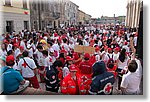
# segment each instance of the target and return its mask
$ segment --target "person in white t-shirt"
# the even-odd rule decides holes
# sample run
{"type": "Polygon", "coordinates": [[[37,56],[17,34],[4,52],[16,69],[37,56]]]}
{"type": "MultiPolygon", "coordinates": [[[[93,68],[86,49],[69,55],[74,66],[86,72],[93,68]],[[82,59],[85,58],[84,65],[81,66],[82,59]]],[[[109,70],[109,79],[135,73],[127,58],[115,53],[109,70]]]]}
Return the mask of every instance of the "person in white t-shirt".
{"type": "Polygon", "coordinates": [[[18,44],[14,44],[14,56],[15,60],[18,60],[17,57],[20,53],[20,49],[18,47],[20,46],[18,44]]]}
{"type": "Polygon", "coordinates": [[[94,53],[96,63],[98,61],[100,61],[101,55],[100,49],[99,46],[96,46],[95,51],[95,55],[94,53]]]}
{"type": "Polygon", "coordinates": [[[39,70],[40,77],[40,81],[43,82],[44,82],[44,72],[45,64],[44,60],[45,62],[44,57],[42,53],[43,49],[44,48],[40,45],[38,45],[36,51],[34,53],[34,58],[37,63],[37,66],[39,70]]]}
{"type": "Polygon", "coordinates": [[[127,54],[129,54],[129,50],[130,51],[128,46],[128,42],[124,42],[124,46],[123,44],[122,48],[126,49],[127,54]]]}
{"type": "Polygon", "coordinates": [[[125,73],[127,69],[125,68],[127,67],[130,60],[126,53],[126,49],[122,49],[120,53],[119,57],[117,61],[117,67],[118,65],[117,71],[119,75],[118,76],[118,88],[120,91],[120,86],[122,79],[123,74],[125,73]]]}
{"type": "Polygon", "coordinates": [[[83,40],[83,45],[85,46],[89,46],[89,38],[88,37],[84,39],[86,40],[83,40]]]}
{"type": "Polygon", "coordinates": [[[119,49],[119,47],[115,47],[117,48],[114,48],[113,56],[113,60],[116,62],[118,60],[120,52],[119,54],[120,47],[119,49]]]}
{"type": "Polygon", "coordinates": [[[8,44],[7,47],[7,53],[10,49],[11,51],[13,46],[12,44],[8,44]]]}
{"type": "Polygon", "coordinates": [[[48,46],[48,52],[49,54],[52,58],[52,62],[53,64],[56,60],[56,57],[54,56],[55,54],[54,50],[52,46],[53,46],[53,43],[50,41],[47,42],[48,46]]]}
{"type": "Polygon", "coordinates": [[[44,65],[45,67],[49,67],[53,65],[52,58],[48,53],[48,51],[47,50],[43,50],[42,52],[44,59],[44,65]]]}
{"type": "Polygon", "coordinates": [[[37,71],[37,66],[35,64],[34,60],[29,57],[28,56],[28,51],[24,51],[23,53],[23,57],[25,58],[20,59],[18,63],[18,69],[16,70],[19,70],[24,78],[27,80],[29,80],[31,85],[30,86],[32,85],[32,87],[38,89],[39,87],[39,85],[38,80],[36,75],[37,71]]]}
{"type": "Polygon", "coordinates": [[[26,40],[27,39],[23,38],[20,43],[20,46],[23,46],[25,51],[27,47],[26,46],[26,42],[25,44],[26,40]]]}
{"type": "Polygon", "coordinates": [[[105,57],[108,52],[108,46],[104,46],[104,51],[102,51],[101,56],[101,60],[105,62],[105,57]]]}
{"type": "Polygon", "coordinates": [[[123,94],[128,95],[138,95],[140,92],[140,88],[141,76],[140,78],[136,72],[137,68],[138,70],[138,65],[135,60],[133,60],[129,63],[128,68],[128,73],[124,75],[123,76],[121,84],[121,90],[123,94]]]}
{"type": "Polygon", "coordinates": [[[28,44],[27,47],[26,51],[27,50],[29,54],[30,59],[31,58],[33,58],[33,50],[32,45],[28,44]]]}
{"type": "Polygon", "coordinates": [[[55,58],[59,58],[59,54],[60,48],[56,40],[55,42],[52,46],[52,47],[54,51],[54,56],[55,58]]]}
{"type": "Polygon", "coordinates": [[[70,51],[69,46],[67,43],[67,39],[63,39],[63,43],[61,44],[61,48],[64,48],[68,53],[70,51]]]}
{"type": "Polygon", "coordinates": [[[105,55],[103,61],[104,59],[104,61],[106,65],[108,61],[111,57],[113,59],[112,49],[110,48],[108,48],[108,51],[105,55]]]}

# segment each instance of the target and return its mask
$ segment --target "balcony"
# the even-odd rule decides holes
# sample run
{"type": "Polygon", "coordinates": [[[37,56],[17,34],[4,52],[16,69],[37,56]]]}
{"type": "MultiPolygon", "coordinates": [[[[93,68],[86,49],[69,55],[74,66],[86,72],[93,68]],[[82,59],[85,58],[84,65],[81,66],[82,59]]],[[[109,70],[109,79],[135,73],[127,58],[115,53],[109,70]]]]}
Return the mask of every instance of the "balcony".
{"type": "Polygon", "coordinates": [[[41,16],[42,20],[47,19],[56,20],[60,18],[60,13],[58,12],[45,12],[41,14],[41,16]]]}

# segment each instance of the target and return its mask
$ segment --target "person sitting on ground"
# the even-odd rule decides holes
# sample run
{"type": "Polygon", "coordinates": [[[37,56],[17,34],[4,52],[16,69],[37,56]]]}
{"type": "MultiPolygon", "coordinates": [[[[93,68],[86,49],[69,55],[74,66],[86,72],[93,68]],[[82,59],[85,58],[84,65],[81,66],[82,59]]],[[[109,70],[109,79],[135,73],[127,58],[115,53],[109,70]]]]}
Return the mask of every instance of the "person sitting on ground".
{"type": "Polygon", "coordinates": [[[29,81],[26,81],[21,75],[18,71],[16,71],[12,68],[15,63],[15,59],[13,55],[10,55],[6,57],[6,66],[1,69],[0,72],[0,79],[4,80],[3,81],[2,85],[3,87],[2,95],[3,94],[10,94],[17,93],[23,90],[29,85],[29,81]],[[22,85],[23,85],[23,87],[19,87],[22,85]]]}

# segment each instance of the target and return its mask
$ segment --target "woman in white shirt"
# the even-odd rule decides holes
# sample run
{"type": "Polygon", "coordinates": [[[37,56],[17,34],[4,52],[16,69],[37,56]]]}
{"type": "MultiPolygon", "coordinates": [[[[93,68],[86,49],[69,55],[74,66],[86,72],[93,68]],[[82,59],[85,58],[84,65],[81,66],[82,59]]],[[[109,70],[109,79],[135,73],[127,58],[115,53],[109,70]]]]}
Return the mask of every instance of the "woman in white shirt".
{"type": "Polygon", "coordinates": [[[117,67],[118,76],[119,80],[118,78],[118,88],[120,91],[120,86],[122,79],[122,77],[125,71],[126,71],[126,67],[127,67],[130,60],[126,53],[126,49],[122,49],[120,53],[119,57],[117,61],[118,69],[117,67]]]}

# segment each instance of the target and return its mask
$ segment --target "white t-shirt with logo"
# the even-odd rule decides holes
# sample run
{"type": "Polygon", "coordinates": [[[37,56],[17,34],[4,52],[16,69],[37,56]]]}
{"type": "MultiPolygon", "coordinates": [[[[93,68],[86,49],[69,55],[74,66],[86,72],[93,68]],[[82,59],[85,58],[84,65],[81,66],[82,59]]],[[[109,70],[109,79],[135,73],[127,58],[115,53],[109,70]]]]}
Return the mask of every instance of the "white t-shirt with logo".
{"type": "Polygon", "coordinates": [[[31,78],[31,77],[34,77],[35,75],[33,71],[34,69],[38,67],[35,64],[34,60],[28,57],[25,57],[24,60],[23,59],[20,59],[20,61],[18,62],[18,70],[22,70],[22,75],[24,78],[31,78]],[[24,60],[27,62],[25,63],[24,60]],[[31,67],[29,68],[28,65],[31,67]],[[28,63],[26,64],[26,63],[28,63]],[[29,64],[27,65],[27,64],[29,64]],[[32,69],[31,69],[32,68],[32,69]]]}

